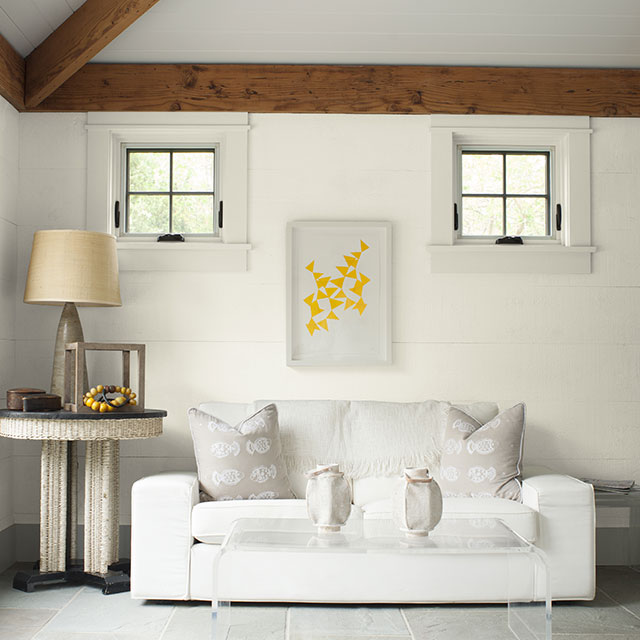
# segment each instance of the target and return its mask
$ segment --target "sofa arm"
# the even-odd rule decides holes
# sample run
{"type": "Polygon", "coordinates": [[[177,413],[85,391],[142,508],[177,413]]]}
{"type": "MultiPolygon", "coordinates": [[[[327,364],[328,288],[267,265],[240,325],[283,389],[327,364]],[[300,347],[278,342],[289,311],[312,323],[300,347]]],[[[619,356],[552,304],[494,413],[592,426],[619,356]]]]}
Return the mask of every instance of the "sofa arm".
{"type": "Polygon", "coordinates": [[[198,501],[199,487],[197,476],[195,472],[170,472],[143,478],[132,485],[131,568],[131,598],[185,600],[190,598],[190,554],[193,543],[191,528],[192,509],[198,501]]]}
{"type": "Polygon", "coordinates": [[[551,593],[553,599],[592,599],[595,595],[595,511],[593,490],[592,486],[566,475],[547,474],[530,477],[524,480],[522,486],[522,502],[539,512],[537,546],[546,554],[551,574],[551,593]]]}

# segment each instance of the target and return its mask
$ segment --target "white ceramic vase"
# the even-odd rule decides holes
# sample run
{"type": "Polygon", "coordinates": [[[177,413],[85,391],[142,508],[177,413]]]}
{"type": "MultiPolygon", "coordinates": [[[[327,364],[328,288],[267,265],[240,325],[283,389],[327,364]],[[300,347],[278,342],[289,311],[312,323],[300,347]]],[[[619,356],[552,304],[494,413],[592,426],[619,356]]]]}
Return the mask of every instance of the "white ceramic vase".
{"type": "Polygon", "coordinates": [[[442,515],[442,495],[439,485],[430,475],[427,467],[417,467],[415,468],[406,468],[392,497],[392,514],[395,524],[409,537],[425,537],[438,524],[442,515]]]}
{"type": "Polygon", "coordinates": [[[339,471],[339,465],[335,464],[317,465],[316,469],[307,473],[308,481],[306,491],[307,510],[310,520],[317,526],[320,533],[336,532],[346,523],[351,511],[351,493],[349,485],[343,473],[339,471]]]}

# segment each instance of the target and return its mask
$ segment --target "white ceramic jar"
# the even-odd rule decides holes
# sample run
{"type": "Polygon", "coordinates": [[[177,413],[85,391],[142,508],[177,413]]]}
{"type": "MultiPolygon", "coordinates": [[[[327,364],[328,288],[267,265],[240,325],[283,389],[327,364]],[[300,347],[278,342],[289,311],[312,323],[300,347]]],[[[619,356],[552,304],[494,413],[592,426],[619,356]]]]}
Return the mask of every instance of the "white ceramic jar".
{"type": "Polygon", "coordinates": [[[430,475],[426,467],[405,468],[405,470],[392,497],[392,516],[395,523],[406,536],[413,537],[420,537],[427,536],[432,529],[437,525],[442,516],[442,495],[439,485],[430,475]]]}
{"type": "Polygon", "coordinates": [[[328,464],[324,465],[317,465],[316,469],[307,473],[308,481],[306,491],[307,510],[310,520],[317,526],[320,533],[336,532],[346,523],[351,511],[351,493],[349,485],[342,472],[339,472],[339,464],[328,464]]]}

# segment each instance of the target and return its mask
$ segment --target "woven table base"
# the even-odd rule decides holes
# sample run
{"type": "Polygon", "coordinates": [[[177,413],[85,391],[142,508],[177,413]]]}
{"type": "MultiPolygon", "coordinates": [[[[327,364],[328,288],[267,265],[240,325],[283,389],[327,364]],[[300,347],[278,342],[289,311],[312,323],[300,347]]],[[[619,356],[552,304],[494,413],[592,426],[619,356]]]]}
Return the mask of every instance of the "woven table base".
{"type": "Polygon", "coordinates": [[[166,411],[149,409],[117,415],[84,414],[65,411],[47,412],[22,412],[0,409],[0,435],[11,438],[42,441],[41,465],[40,540],[40,559],[36,570],[29,572],[19,572],[14,578],[14,587],[31,593],[36,585],[59,582],[75,582],[101,586],[104,594],[129,590],[128,561],[118,562],[119,532],[119,440],[152,438],[160,435],[166,411]],[[78,468],[77,441],[86,441],[84,544],[83,564],[77,562],[77,516],[78,468]]]}
{"type": "Polygon", "coordinates": [[[85,498],[84,563],[84,568],[87,573],[106,574],[109,565],[118,560],[119,534],[119,442],[114,440],[92,441],[86,443],[85,498]]]}

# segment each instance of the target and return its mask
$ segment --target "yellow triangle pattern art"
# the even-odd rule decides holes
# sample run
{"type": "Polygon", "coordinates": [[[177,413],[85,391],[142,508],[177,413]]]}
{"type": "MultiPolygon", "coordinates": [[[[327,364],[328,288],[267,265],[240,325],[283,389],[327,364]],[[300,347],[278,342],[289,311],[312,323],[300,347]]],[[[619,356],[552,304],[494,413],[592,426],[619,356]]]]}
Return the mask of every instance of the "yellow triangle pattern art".
{"type": "Polygon", "coordinates": [[[337,312],[338,308],[342,307],[341,315],[351,309],[355,311],[362,317],[368,305],[364,300],[365,286],[372,281],[368,276],[359,271],[359,264],[365,253],[370,247],[364,241],[360,239],[360,250],[351,252],[343,255],[345,265],[339,265],[334,268],[337,272],[336,278],[316,269],[316,260],[310,261],[304,268],[312,274],[315,282],[315,291],[303,298],[304,303],[309,306],[309,321],[305,325],[311,336],[321,329],[328,332],[330,328],[328,320],[338,321],[341,319],[337,312]],[[353,297],[347,295],[347,290],[353,297]],[[347,278],[349,282],[345,285],[347,278]]]}

